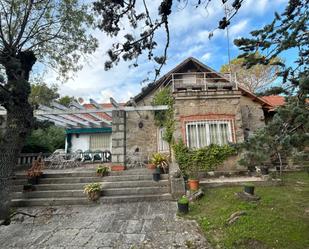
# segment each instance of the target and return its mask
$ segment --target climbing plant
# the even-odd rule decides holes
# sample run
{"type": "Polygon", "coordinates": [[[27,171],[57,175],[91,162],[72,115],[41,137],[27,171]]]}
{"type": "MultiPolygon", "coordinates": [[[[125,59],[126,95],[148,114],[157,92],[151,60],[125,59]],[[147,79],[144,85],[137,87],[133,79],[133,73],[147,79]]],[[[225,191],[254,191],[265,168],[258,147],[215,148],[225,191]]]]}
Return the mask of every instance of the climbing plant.
{"type": "Polygon", "coordinates": [[[163,89],[157,92],[154,97],[152,103],[154,105],[167,105],[169,109],[162,111],[155,111],[155,123],[158,127],[162,127],[166,130],[164,132],[163,139],[166,141],[171,145],[173,140],[173,134],[175,127],[174,114],[173,107],[174,101],[173,97],[169,88],[163,88],[163,89]]]}
{"type": "Polygon", "coordinates": [[[182,140],[177,141],[179,142],[173,144],[173,149],[175,154],[175,158],[180,167],[181,171],[185,174],[188,174],[191,170],[193,168],[200,170],[205,171],[213,170],[217,166],[226,160],[229,156],[237,154],[237,148],[233,146],[229,145],[222,145],[222,146],[214,144],[201,148],[197,149],[190,149],[184,144],[182,140]]]}

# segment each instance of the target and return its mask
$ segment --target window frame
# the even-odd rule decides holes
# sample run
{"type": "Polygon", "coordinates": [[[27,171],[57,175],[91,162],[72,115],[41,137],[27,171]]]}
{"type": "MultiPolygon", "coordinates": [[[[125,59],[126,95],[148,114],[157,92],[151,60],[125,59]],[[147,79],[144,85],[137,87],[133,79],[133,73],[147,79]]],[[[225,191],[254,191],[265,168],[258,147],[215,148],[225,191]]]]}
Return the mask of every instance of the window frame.
{"type": "MultiPolygon", "coordinates": [[[[210,132],[210,125],[212,124],[216,124],[217,126],[216,130],[218,135],[220,132],[219,130],[220,124],[227,124],[228,129],[227,134],[228,138],[228,142],[232,142],[233,140],[233,132],[232,128],[233,128],[232,120],[198,120],[196,121],[189,121],[185,123],[185,129],[186,135],[185,133],[187,147],[192,148],[202,148],[200,145],[199,131],[198,126],[200,125],[204,125],[206,130],[206,146],[209,146],[211,137],[210,132]],[[189,140],[189,126],[194,126],[197,139],[197,147],[190,147],[189,140]]],[[[222,141],[222,137],[218,136],[219,141],[218,145],[225,145],[222,141]]]]}
{"type": "Polygon", "coordinates": [[[162,153],[169,152],[169,146],[168,142],[163,139],[163,135],[165,128],[163,127],[158,127],[157,132],[157,151],[162,153]],[[162,143],[162,148],[164,148],[164,143],[166,143],[166,150],[161,150],[161,145],[162,143]]]}

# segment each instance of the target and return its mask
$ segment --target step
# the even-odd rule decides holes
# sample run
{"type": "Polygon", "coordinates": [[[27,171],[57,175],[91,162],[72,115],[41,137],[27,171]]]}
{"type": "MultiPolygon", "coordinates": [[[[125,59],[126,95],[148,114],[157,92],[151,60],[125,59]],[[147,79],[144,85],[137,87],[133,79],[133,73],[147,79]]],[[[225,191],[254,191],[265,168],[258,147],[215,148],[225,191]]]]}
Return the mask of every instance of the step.
{"type": "Polygon", "coordinates": [[[129,202],[148,201],[164,201],[162,200],[168,201],[172,201],[173,199],[171,195],[172,194],[166,193],[164,194],[158,194],[140,195],[120,196],[102,196],[99,201],[99,202],[103,204],[110,203],[124,203],[129,202]]]}
{"type": "Polygon", "coordinates": [[[168,187],[136,187],[134,188],[120,188],[104,189],[103,187],[102,195],[105,196],[133,195],[139,195],[158,194],[162,194],[170,192],[168,187]]]}
{"type": "Polygon", "coordinates": [[[11,203],[13,207],[21,207],[40,206],[55,206],[74,205],[87,205],[94,204],[85,197],[74,197],[68,198],[70,197],[65,197],[63,198],[44,198],[24,199],[12,199],[11,203]]]}
{"type": "MultiPolygon", "coordinates": [[[[151,180],[153,179],[152,175],[125,175],[121,176],[115,176],[95,177],[74,177],[54,178],[41,178],[39,182],[39,184],[51,184],[72,183],[80,183],[101,182],[109,182],[130,181],[151,180]]],[[[162,174],[160,179],[168,179],[168,175],[166,174],[162,174]]]]}
{"type": "Polygon", "coordinates": [[[104,178],[100,177],[64,177],[62,178],[40,178],[39,183],[40,184],[59,184],[64,183],[62,184],[69,183],[83,183],[85,184],[90,183],[103,181],[101,180],[104,178]]]}
{"type": "Polygon", "coordinates": [[[38,198],[47,198],[74,197],[85,197],[85,193],[84,195],[82,188],[81,190],[55,190],[41,191],[21,192],[16,192],[12,193],[12,198],[15,199],[19,199],[38,198]]]}
{"type": "MultiPolygon", "coordinates": [[[[164,186],[168,187],[169,185],[169,181],[167,180],[161,180],[158,182],[156,182],[152,180],[146,180],[144,181],[131,181],[109,182],[99,182],[102,184],[102,188],[116,188],[137,187],[143,187],[160,186],[164,186]]],[[[61,183],[63,184],[42,184],[34,185],[37,191],[56,190],[79,190],[83,189],[86,183],[73,183],[65,184],[61,183]]],[[[22,191],[23,187],[23,185],[15,185],[17,186],[13,186],[13,191],[22,191]]]]}
{"type": "Polygon", "coordinates": [[[68,198],[70,197],[60,198],[45,198],[23,199],[12,199],[12,206],[15,207],[41,206],[54,206],[77,205],[93,205],[100,204],[119,203],[143,201],[154,201],[165,200],[169,201],[173,200],[171,194],[153,194],[151,195],[142,195],[120,196],[102,196],[98,202],[93,202],[89,201],[86,197],[74,197],[68,198]]]}

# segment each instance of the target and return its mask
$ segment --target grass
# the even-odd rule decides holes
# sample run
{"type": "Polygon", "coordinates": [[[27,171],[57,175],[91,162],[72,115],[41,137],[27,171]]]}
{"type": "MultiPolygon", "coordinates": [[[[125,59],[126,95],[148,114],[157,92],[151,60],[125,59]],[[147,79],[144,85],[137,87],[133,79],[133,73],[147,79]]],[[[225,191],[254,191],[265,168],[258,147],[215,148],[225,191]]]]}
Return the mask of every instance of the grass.
{"type": "Polygon", "coordinates": [[[203,198],[197,202],[190,205],[190,212],[186,217],[196,220],[199,224],[209,242],[216,248],[229,249],[273,249],[309,249],[309,174],[300,172],[302,173],[290,173],[283,176],[283,184],[280,186],[257,186],[254,193],[261,197],[261,200],[257,202],[247,202],[239,199],[234,193],[242,191],[243,187],[228,187],[211,189],[207,189],[203,198]],[[227,226],[226,222],[230,215],[237,211],[246,211],[246,215],[242,216],[233,224],[227,226]]]}

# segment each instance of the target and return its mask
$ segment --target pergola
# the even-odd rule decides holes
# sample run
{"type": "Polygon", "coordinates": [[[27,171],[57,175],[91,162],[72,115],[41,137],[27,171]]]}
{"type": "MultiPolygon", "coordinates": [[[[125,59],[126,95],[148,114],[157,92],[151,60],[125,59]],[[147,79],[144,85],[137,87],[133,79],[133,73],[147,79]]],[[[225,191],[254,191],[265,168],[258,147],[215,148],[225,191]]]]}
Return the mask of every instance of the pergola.
{"type": "Polygon", "coordinates": [[[67,128],[98,128],[102,127],[111,126],[112,122],[112,117],[105,113],[111,113],[114,111],[123,111],[128,112],[137,111],[135,112],[144,111],[148,111],[167,110],[168,106],[164,105],[154,106],[137,106],[132,100],[132,106],[122,106],[118,103],[112,98],[109,99],[113,107],[109,108],[102,108],[102,106],[92,99],[90,99],[90,102],[94,108],[92,109],[87,109],[75,101],[73,102],[67,107],[55,102],[51,103],[50,107],[40,105],[38,109],[34,111],[34,116],[39,120],[45,121],[45,120],[53,122],[56,125],[61,126],[67,128]]]}

